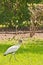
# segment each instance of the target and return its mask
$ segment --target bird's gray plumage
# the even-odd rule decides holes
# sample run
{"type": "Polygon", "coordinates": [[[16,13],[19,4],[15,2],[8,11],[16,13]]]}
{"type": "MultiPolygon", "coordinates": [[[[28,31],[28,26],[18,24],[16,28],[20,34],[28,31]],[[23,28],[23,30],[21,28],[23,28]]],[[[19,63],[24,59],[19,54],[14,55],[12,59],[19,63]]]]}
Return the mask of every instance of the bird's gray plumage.
{"type": "Polygon", "coordinates": [[[6,52],[5,51],[4,56],[6,56],[8,54],[14,53],[20,48],[22,41],[23,40],[19,40],[19,43],[16,45],[14,45],[8,48],[6,52]]]}

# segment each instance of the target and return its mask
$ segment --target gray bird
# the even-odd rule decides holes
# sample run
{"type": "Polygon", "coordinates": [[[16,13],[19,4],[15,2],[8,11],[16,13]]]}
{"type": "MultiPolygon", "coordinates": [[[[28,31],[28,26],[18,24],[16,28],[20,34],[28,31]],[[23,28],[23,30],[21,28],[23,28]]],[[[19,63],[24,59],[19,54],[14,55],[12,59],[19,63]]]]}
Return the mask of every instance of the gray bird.
{"type": "Polygon", "coordinates": [[[4,56],[8,55],[9,54],[15,54],[16,51],[20,48],[22,41],[23,40],[19,40],[18,44],[16,45],[14,45],[8,48],[4,54],[4,56]]]}

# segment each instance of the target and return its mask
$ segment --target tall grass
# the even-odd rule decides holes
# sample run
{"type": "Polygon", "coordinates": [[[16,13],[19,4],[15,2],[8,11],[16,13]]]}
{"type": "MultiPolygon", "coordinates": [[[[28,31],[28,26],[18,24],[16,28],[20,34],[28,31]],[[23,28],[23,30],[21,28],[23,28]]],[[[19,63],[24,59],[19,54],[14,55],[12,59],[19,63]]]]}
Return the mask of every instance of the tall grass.
{"type": "Polygon", "coordinates": [[[24,43],[24,47],[22,44],[19,50],[18,50],[14,56],[12,53],[11,61],[10,59],[9,61],[11,54],[7,55],[8,56],[3,56],[3,55],[7,48],[13,45],[12,41],[6,41],[6,44],[5,41],[0,43],[0,65],[43,65],[43,40],[32,40],[32,42],[29,38],[26,42],[22,42],[24,43]],[[3,43],[4,43],[4,44],[3,45],[3,43]],[[15,58],[16,58],[16,59],[15,60],[15,58]]]}

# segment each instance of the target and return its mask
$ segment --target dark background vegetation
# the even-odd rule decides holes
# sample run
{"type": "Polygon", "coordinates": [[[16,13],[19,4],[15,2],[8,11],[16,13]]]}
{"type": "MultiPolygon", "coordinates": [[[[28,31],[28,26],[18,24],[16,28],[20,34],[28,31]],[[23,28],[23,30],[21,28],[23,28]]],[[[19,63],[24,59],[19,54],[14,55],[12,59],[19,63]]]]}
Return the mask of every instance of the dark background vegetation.
{"type": "MultiPolygon", "coordinates": [[[[30,26],[30,19],[31,15],[29,10],[28,9],[28,5],[26,4],[30,4],[30,5],[35,3],[36,4],[43,4],[43,0],[0,0],[0,27],[4,27],[13,28],[18,27],[18,29],[23,29],[21,28],[25,29],[23,28],[28,29],[30,26]]],[[[40,26],[43,27],[43,25],[40,26]]]]}

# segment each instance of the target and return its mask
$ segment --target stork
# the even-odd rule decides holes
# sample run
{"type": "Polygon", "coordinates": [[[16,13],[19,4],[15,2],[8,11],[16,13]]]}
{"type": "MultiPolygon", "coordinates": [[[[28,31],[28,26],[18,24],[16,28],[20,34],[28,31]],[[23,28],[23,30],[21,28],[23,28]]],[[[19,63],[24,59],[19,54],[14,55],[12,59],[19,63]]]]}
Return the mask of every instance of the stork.
{"type": "Polygon", "coordinates": [[[20,48],[22,41],[23,40],[19,40],[18,42],[19,43],[8,48],[4,54],[4,56],[8,55],[9,54],[15,54],[16,51],[20,48]]]}

